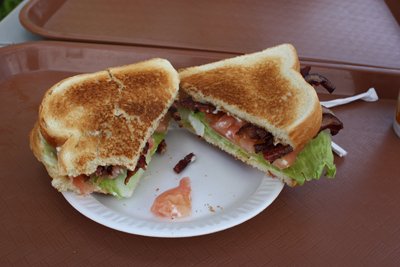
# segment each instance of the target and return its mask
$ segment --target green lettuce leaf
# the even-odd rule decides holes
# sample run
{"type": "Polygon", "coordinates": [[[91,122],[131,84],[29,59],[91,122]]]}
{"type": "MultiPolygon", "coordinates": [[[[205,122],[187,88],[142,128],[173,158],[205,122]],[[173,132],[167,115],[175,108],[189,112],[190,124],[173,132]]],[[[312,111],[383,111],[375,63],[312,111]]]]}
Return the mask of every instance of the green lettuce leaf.
{"type": "Polygon", "coordinates": [[[205,114],[201,112],[195,112],[185,109],[178,109],[184,126],[188,127],[194,131],[199,126],[192,127],[193,121],[195,118],[204,125],[204,135],[206,135],[221,145],[230,149],[236,154],[263,165],[267,169],[268,169],[273,173],[280,173],[294,180],[301,185],[306,181],[310,181],[314,179],[318,179],[324,174],[329,178],[333,178],[336,173],[336,169],[334,162],[333,154],[331,148],[331,137],[329,133],[324,131],[319,133],[314,139],[312,139],[298,155],[295,163],[291,167],[281,170],[266,161],[261,153],[256,154],[248,152],[224,137],[212,129],[212,128],[205,119],[205,114]]]}
{"type": "Polygon", "coordinates": [[[50,166],[52,168],[56,168],[58,162],[57,157],[57,152],[55,148],[49,144],[47,142],[41,134],[39,133],[40,138],[41,146],[43,149],[43,160],[45,164],[50,166]]]}
{"type": "Polygon", "coordinates": [[[294,164],[290,167],[281,171],[286,175],[297,181],[301,185],[306,181],[310,181],[314,179],[319,179],[325,172],[325,176],[329,178],[334,178],[336,171],[336,167],[334,163],[334,159],[331,147],[331,136],[327,131],[322,131],[313,139],[312,139],[298,155],[294,164]]]}
{"type": "Polygon", "coordinates": [[[144,171],[140,168],[129,180],[128,184],[125,185],[125,179],[127,175],[127,169],[116,178],[114,179],[103,179],[96,177],[92,177],[91,180],[92,183],[98,186],[105,191],[119,198],[123,198],[130,197],[138,184],[140,178],[144,171]]]}

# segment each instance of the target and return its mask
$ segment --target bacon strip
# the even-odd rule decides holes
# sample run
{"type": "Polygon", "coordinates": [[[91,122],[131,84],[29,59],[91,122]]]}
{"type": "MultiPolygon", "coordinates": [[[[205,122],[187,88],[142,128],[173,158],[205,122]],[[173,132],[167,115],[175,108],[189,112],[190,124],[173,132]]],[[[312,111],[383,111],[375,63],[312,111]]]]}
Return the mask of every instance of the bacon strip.
{"type": "Polygon", "coordinates": [[[321,85],[322,86],[330,93],[332,93],[336,88],[333,83],[330,82],[326,77],[316,73],[310,73],[311,67],[312,66],[306,66],[300,70],[300,72],[303,77],[307,82],[313,86],[317,86],[321,85]]]}
{"type": "Polygon", "coordinates": [[[255,124],[247,123],[239,129],[239,131],[235,134],[242,135],[246,135],[250,137],[252,139],[268,139],[273,138],[272,134],[261,128],[254,125],[255,124]]]}
{"type": "Polygon", "coordinates": [[[120,166],[114,166],[108,165],[110,166],[98,166],[94,174],[98,177],[101,177],[109,179],[114,179],[121,173],[122,173],[124,168],[120,166]]]}
{"type": "Polygon", "coordinates": [[[177,163],[173,169],[175,172],[179,174],[181,172],[187,167],[189,163],[193,162],[195,160],[195,156],[194,153],[190,153],[187,155],[181,160],[177,163]]]}
{"type": "Polygon", "coordinates": [[[255,153],[257,153],[265,151],[269,149],[274,148],[273,141],[273,139],[269,139],[265,142],[260,144],[256,144],[254,145],[255,153]]]}
{"type": "Polygon", "coordinates": [[[164,154],[165,153],[167,148],[167,145],[164,138],[160,143],[157,148],[156,153],[160,154],[164,154]]]}
{"type": "Polygon", "coordinates": [[[293,151],[293,149],[290,145],[286,145],[278,144],[278,145],[272,148],[263,151],[264,158],[271,163],[289,153],[293,151]]]}
{"type": "Polygon", "coordinates": [[[319,132],[325,130],[325,129],[329,129],[332,136],[337,134],[342,128],[343,130],[343,124],[335,115],[331,110],[322,106],[321,105],[323,114],[321,126],[319,132]]]}
{"type": "Polygon", "coordinates": [[[147,168],[146,155],[148,151],[149,147],[149,144],[148,141],[142,151],[141,155],[140,155],[136,166],[134,170],[133,171],[129,170],[127,172],[127,176],[124,181],[125,186],[126,185],[128,184],[131,177],[140,169],[146,170],[147,168]]]}
{"type": "Polygon", "coordinates": [[[178,122],[182,121],[181,120],[181,119],[180,115],[176,106],[176,103],[174,103],[169,109],[168,111],[171,115],[174,120],[178,122]]]}

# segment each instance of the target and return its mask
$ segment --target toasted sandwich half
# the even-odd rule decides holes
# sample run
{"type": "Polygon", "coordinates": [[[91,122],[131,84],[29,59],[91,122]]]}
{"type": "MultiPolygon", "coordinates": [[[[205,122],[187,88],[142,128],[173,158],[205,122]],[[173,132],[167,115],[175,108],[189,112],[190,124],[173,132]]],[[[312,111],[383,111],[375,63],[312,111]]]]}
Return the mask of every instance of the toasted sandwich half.
{"type": "Polygon", "coordinates": [[[300,66],[296,50],[291,44],[283,44],[260,52],[236,57],[213,63],[181,70],[179,74],[181,79],[179,98],[176,102],[182,125],[211,143],[242,161],[263,171],[274,177],[278,177],[291,186],[302,184],[306,181],[319,178],[324,174],[329,177],[333,177],[336,171],[331,148],[331,138],[329,132],[321,131],[322,112],[319,100],[313,87],[305,81],[299,72],[300,66]]]}
{"type": "Polygon", "coordinates": [[[135,64],[112,68],[94,73],[79,75],[65,79],[52,87],[46,92],[39,109],[39,115],[38,120],[30,134],[30,146],[37,159],[43,163],[52,179],[52,185],[60,191],[73,191],[80,194],[88,194],[94,192],[99,192],[120,197],[127,197],[131,196],[152,155],[156,150],[159,143],[163,140],[167,130],[169,121],[166,115],[177,94],[179,87],[179,77],[177,72],[167,60],[161,59],[153,59],[135,64]]]}

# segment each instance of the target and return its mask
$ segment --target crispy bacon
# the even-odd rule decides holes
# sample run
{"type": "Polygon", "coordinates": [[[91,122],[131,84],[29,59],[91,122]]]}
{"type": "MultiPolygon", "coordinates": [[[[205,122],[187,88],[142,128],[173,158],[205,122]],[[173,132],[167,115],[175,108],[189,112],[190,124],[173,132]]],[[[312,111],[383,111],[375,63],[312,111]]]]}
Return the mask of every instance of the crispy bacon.
{"type": "Polygon", "coordinates": [[[160,143],[157,148],[156,153],[160,154],[164,154],[167,148],[167,145],[164,138],[160,143]]]}
{"type": "Polygon", "coordinates": [[[247,123],[239,129],[239,131],[235,134],[240,135],[246,135],[252,139],[262,139],[262,140],[266,139],[273,138],[272,134],[261,128],[254,125],[255,124],[247,123]]]}
{"type": "Polygon", "coordinates": [[[194,153],[190,153],[187,155],[181,160],[177,163],[173,169],[175,172],[179,174],[181,172],[187,167],[189,163],[193,162],[195,160],[195,156],[194,153]]]}
{"type": "Polygon", "coordinates": [[[170,107],[168,112],[172,115],[171,116],[178,125],[178,126],[182,128],[183,126],[181,121],[181,117],[179,112],[178,111],[177,106],[177,102],[174,102],[172,106],[170,107]]]}
{"type": "Polygon", "coordinates": [[[323,114],[321,126],[319,131],[326,130],[324,129],[329,129],[332,136],[337,134],[342,128],[343,130],[343,124],[335,115],[332,111],[322,106],[321,105],[323,114]]]}
{"type": "Polygon", "coordinates": [[[273,139],[271,139],[273,138],[269,139],[265,142],[264,143],[256,144],[254,145],[255,153],[257,153],[265,151],[274,147],[273,143],[273,139]]]}
{"type": "Polygon", "coordinates": [[[146,155],[150,147],[149,142],[147,142],[140,155],[136,166],[134,170],[128,170],[127,172],[127,176],[124,181],[125,186],[126,185],[128,184],[131,177],[140,169],[146,170],[147,168],[146,155]]]}
{"type": "Polygon", "coordinates": [[[129,182],[131,177],[136,173],[138,169],[137,168],[133,171],[129,170],[127,172],[127,176],[124,181],[124,183],[126,186],[129,182]]]}
{"type": "Polygon", "coordinates": [[[138,162],[137,163],[136,169],[140,169],[140,168],[144,170],[148,169],[147,168],[147,164],[145,155],[142,154],[139,158],[138,162]]]}
{"type": "Polygon", "coordinates": [[[174,102],[174,104],[170,107],[168,111],[171,115],[174,120],[178,122],[182,121],[181,120],[181,119],[180,115],[178,111],[176,102],[174,102]]]}
{"type": "Polygon", "coordinates": [[[311,69],[311,66],[304,66],[304,67],[300,69],[300,72],[303,77],[303,78],[307,75],[308,75],[311,69]]]}
{"type": "MultiPolygon", "coordinates": [[[[322,121],[321,126],[319,132],[326,129],[330,130],[331,135],[335,135],[343,128],[343,124],[335,115],[332,111],[322,106],[322,121]]],[[[311,66],[306,66],[300,69],[301,74],[307,82],[314,86],[322,85],[326,89],[331,93],[335,90],[335,86],[325,77],[321,75],[317,74],[310,74],[311,66]]]]}
{"type": "Polygon", "coordinates": [[[107,166],[98,166],[94,174],[95,176],[110,179],[114,179],[122,172],[124,168],[120,166],[114,166],[111,165],[107,166]]]}
{"type": "Polygon", "coordinates": [[[146,142],[146,143],[143,149],[141,154],[144,155],[146,155],[149,149],[149,142],[146,142]]]}
{"type": "Polygon", "coordinates": [[[264,158],[271,163],[280,158],[293,151],[293,149],[290,145],[286,145],[278,144],[278,145],[263,151],[264,158]]]}
{"type": "Polygon", "coordinates": [[[129,170],[127,172],[127,176],[124,181],[125,186],[126,185],[128,184],[131,177],[140,169],[146,170],[147,168],[147,164],[145,156],[142,154],[141,154],[138,161],[136,166],[134,170],[133,171],[129,170]]]}
{"type": "Polygon", "coordinates": [[[326,77],[316,73],[310,73],[311,67],[312,66],[306,66],[300,70],[300,72],[303,77],[307,82],[313,86],[317,86],[321,85],[322,86],[330,93],[332,93],[336,88],[333,83],[330,82],[326,77]]]}

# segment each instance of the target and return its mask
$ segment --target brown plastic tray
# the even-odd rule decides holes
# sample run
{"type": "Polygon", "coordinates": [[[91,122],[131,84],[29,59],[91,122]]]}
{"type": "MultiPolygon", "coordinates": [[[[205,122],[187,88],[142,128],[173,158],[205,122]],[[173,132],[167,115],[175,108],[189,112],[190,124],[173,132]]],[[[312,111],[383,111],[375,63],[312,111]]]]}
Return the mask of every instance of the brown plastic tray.
{"type": "Polygon", "coordinates": [[[32,32],[52,39],[140,45],[181,48],[234,53],[254,52],[281,43],[288,42],[293,43],[298,49],[300,57],[304,59],[330,61],[400,69],[400,28],[395,19],[399,19],[400,2],[395,0],[379,1],[374,0],[300,1],[295,0],[281,1],[268,0],[264,1],[190,1],[183,0],[167,1],[157,0],[153,1],[105,0],[32,0],[21,10],[20,17],[21,23],[32,32]]]}
{"type": "Polygon", "coordinates": [[[2,184],[0,190],[0,266],[62,265],[75,266],[101,265],[110,266],[156,266],[163,265],[186,266],[206,266],[239,265],[244,266],[277,265],[324,266],[328,263],[336,266],[373,265],[398,265],[400,260],[400,233],[399,229],[400,211],[400,166],[399,162],[400,138],[396,137],[391,127],[395,106],[395,99],[399,85],[400,72],[334,64],[308,63],[319,66],[312,69],[328,76],[339,85],[335,96],[352,94],[374,85],[382,99],[373,103],[358,102],[333,109],[344,122],[345,129],[334,139],[350,152],[346,158],[335,158],[338,168],[335,180],[322,179],[296,188],[286,187],[271,206],[254,218],[236,227],[217,233],[199,237],[176,239],[150,238],[127,234],[107,228],[86,218],[68,204],[61,194],[51,187],[50,180],[43,167],[33,156],[28,145],[28,134],[37,116],[38,106],[46,89],[61,79],[77,73],[99,70],[111,66],[134,62],[154,57],[168,58],[176,68],[205,63],[227,57],[227,54],[135,47],[42,41],[0,48],[0,113],[1,119],[0,134],[0,172],[2,184]]]}

